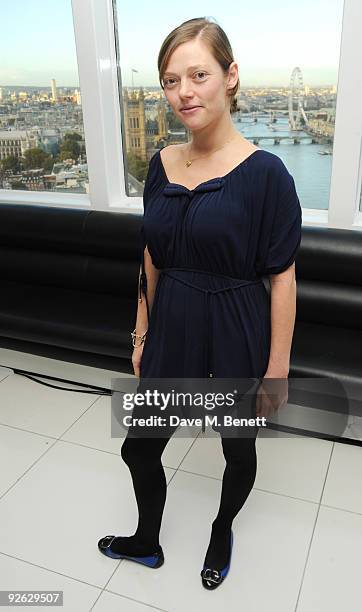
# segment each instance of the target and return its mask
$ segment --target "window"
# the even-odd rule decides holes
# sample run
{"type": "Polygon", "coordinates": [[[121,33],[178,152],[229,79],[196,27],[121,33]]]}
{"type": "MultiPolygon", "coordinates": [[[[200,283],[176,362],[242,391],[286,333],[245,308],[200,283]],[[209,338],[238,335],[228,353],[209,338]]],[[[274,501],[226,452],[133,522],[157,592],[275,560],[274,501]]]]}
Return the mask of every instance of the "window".
{"type": "Polygon", "coordinates": [[[0,55],[2,59],[0,69],[0,190],[45,191],[71,193],[88,193],[88,173],[77,63],[75,48],[71,0],[45,3],[40,0],[27,0],[27,2],[12,2],[3,4],[1,14],[0,55]]]}
{"type": "MultiPolygon", "coordinates": [[[[220,6],[204,1],[198,3],[197,15],[213,15],[229,37],[238,64],[241,87],[238,98],[239,111],[232,115],[235,126],[248,140],[280,157],[294,177],[303,208],[327,210],[329,201],[333,150],[335,117],[343,10],[343,0],[306,0],[301,11],[299,3],[280,0],[270,3],[259,0],[255,2],[220,6]]],[[[119,2],[116,6],[118,27],[118,44],[117,53],[122,80],[122,108],[124,132],[124,160],[128,176],[127,195],[141,195],[150,157],[158,149],[169,144],[185,142],[189,139],[184,125],[172,111],[158,82],[157,57],[161,43],[171,29],[194,14],[194,3],[187,0],[181,5],[175,5],[173,14],[171,5],[164,1],[154,4],[144,3],[134,28],[134,6],[119,2]]]]}

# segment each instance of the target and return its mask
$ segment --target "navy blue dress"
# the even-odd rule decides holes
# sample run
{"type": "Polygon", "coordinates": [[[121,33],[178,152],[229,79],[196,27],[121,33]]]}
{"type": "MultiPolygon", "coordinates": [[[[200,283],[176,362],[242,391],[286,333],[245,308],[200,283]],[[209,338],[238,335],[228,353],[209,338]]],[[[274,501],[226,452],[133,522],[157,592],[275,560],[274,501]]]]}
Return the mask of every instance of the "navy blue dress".
{"type": "Polygon", "coordinates": [[[269,297],[261,277],[282,272],[294,262],[300,245],[302,220],[301,209],[293,178],[280,158],[276,155],[259,148],[224,176],[205,181],[192,190],[182,185],[169,182],[158,150],[151,159],[144,189],[144,213],[141,231],[142,267],[139,284],[139,296],[143,295],[147,298],[147,280],[144,264],[144,249],[147,245],[154,266],[161,271],[151,311],[147,300],[148,328],[141,360],[140,377],[170,378],[239,377],[263,377],[268,365],[270,348],[271,326],[269,297]]]}

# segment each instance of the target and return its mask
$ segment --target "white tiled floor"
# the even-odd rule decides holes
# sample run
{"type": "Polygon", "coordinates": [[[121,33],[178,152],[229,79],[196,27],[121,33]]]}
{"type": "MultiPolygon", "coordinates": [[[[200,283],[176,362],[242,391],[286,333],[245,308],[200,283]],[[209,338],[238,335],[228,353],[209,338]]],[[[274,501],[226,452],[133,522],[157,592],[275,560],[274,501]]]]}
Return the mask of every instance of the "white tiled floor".
{"type": "MultiPolygon", "coordinates": [[[[107,533],[132,534],[137,526],[137,511],[130,473],[118,453],[123,440],[110,438],[110,397],[53,389],[0,367],[0,590],[64,590],[64,610],[71,612],[101,611],[144,612],[154,610],[211,612],[225,608],[233,612],[242,609],[248,612],[335,612],[360,609],[362,598],[360,587],[362,536],[362,448],[310,438],[281,435],[277,438],[269,429],[261,431],[257,440],[258,472],[253,490],[233,524],[235,540],[230,574],[220,588],[210,592],[203,590],[199,574],[208,544],[211,523],[218,510],[224,462],[219,437],[172,438],[162,456],[168,484],[168,492],[160,537],[166,563],[156,571],[128,561],[115,561],[102,556],[97,549],[97,540],[107,533]]],[[[120,374],[0,349],[0,364],[109,388],[111,378],[120,374]]],[[[73,390],[75,384],[53,383],[73,390]]]]}

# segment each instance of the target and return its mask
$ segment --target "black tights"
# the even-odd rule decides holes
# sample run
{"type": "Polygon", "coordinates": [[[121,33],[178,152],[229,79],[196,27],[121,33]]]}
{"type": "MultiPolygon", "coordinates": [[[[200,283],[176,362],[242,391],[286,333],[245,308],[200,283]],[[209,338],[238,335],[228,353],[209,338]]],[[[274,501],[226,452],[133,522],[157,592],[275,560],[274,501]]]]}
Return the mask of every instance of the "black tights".
{"type": "MultiPolygon", "coordinates": [[[[126,436],[121,448],[121,456],[130,469],[139,513],[137,530],[132,537],[118,537],[112,544],[112,550],[126,554],[150,554],[159,548],[159,535],[166,498],[167,487],[165,473],[161,461],[161,456],[170,438],[138,438],[126,436]]],[[[255,444],[255,437],[221,437],[222,448],[226,463],[222,483],[222,489],[219,510],[212,524],[211,539],[204,563],[212,567],[222,569],[228,560],[231,528],[233,520],[244,504],[251,491],[256,477],[257,459],[255,444]]]]}

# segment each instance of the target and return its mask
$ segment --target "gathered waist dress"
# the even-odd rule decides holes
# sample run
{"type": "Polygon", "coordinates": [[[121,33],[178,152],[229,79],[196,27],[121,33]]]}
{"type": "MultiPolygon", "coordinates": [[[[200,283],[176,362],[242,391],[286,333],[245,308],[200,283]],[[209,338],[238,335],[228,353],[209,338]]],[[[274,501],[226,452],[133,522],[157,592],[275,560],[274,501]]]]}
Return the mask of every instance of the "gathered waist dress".
{"type": "Polygon", "coordinates": [[[144,212],[141,230],[141,268],[139,280],[139,297],[145,296],[148,316],[148,328],[141,359],[140,378],[185,378],[224,377],[261,378],[268,367],[271,336],[270,299],[262,277],[283,272],[294,262],[300,245],[302,221],[301,208],[293,178],[279,157],[259,148],[225,175],[205,181],[192,190],[182,185],[169,182],[158,150],[151,159],[144,189],[144,212]],[[147,246],[153,265],[160,271],[151,310],[147,293],[147,278],[144,262],[144,250],[147,246]]]}

